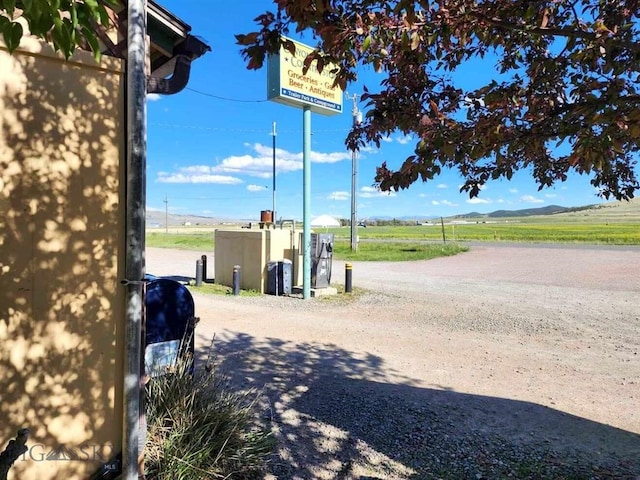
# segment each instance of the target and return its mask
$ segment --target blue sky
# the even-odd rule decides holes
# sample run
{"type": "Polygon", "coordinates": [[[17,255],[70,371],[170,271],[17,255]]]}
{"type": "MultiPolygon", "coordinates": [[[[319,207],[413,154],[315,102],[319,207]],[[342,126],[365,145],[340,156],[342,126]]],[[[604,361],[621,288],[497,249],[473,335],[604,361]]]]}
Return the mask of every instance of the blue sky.
{"type": "MultiPolygon", "coordinates": [[[[188,88],[174,96],[149,95],[148,102],[147,208],[165,211],[165,198],[170,213],[199,215],[252,220],[259,219],[261,210],[272,210],[272,189],[273,147],[272,124],[276,121],[276,209],[278,218],[302,218],[302,110],[267,100],[266,68],[258,71],[247,71],[233,34],[255,31],[253,18],[273,7],[272,1],[260,0],[227,2],[162,0],[161,4],[192,27],[192,33],[202,37],[213,50],[194,62],[188,88]]],[[[364,219],[380,216],[448,216],[472,211],[489,212],[500,209],[512,210],[550,205],[575,206],[604,202],[596,193],[587,176],[575,176],[551,189],[539,191],[526,172],[520,172],[510,181],[490,182],[477,199],[469,199],[468,194],[458,192],[463,180],[454,172],[447,171],[430,183],[417,182],[408,189],[389,194],[376,191],[372,186],[376,167],[385,161],[391,166],[398,166],[413,150],[415,141],[398,133],[388,138],[379,149],[369,148],[359,154],[358,197],[358,218],[364,219]]],[[[344,140],[352,124],[351,100],[344,98],[343,114],[331,116],[311,114],[311,215],[329,214],[337,217],[350,218],[351,153],[345,149],[344,140]]],[[[457,74],[462,82],[485,81],[494,73],[493,65],[468,64],[457,74]]],[[[358,83],[348,87],[348,94],[360,94],[364,84],[372,91],[383,77],[369,70],[362,70],[358,83]]],[[[313,46],[311,35],[294,38],[313,46]]]]}

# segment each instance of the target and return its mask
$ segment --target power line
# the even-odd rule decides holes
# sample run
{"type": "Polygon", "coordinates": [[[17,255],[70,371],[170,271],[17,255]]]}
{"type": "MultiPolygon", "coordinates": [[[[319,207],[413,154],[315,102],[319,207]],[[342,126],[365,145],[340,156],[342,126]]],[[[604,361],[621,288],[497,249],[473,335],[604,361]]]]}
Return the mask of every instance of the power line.
{"type": "Polygon", "coordinates": [[[201,95],[220,100],[235,102],[242,103],[262,103],[268,101],[267,99],[257,100],[236,99],[227,97],[224,97],[204,92],[188,87],[185,88],[185,89],[201,95]]]}
{"type": "MultiPolygon", "coordinates": [[[[164,123],[149,122],[148,125],[157,127],[174,128],[178,128],[209,131],[211,131],[245,133],[263,133],[266,135],[272,135],[272,131],[265,129],[226,128],[222,127],[208,127],[197,125],[176,124],[164,123]]],[[[332,133],[348,133],[351,128],[342,128],[338,129],[314,129],[312,133],[315,135],[317,134],[332,133]]],[[[295,130],[285,130],[279,130],[279,134],[289,133],[290,134],[297,134],[303,131],[299,129],[295,130]]]]}

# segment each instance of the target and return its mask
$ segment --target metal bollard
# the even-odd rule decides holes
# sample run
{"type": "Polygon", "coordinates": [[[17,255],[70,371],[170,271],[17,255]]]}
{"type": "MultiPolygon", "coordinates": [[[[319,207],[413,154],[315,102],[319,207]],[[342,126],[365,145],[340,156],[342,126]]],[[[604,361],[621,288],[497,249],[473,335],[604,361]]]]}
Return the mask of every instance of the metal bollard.
{"type": "Polygon", "coordinates": [[[196,268],[195,285],[198,287],[202,286],[203,278],[203,263],[201,259],[196,260],[196,268]]]}
{"type": "Polygon", "coordinates": [[[203,272],[202,276],[203,278],[203,282],[205,282],[206,284],[207,278],[207,255],[202,255],[201,257],[203,266],[202,270],[203,272]]]}
{"type": "Polygon", "coordinates": [[[233,275],[232,279],[233,287],[233,295],[239,295],[240,291],[240,269],[241,269],[240,265],[235,265],[233,268],[233,275]]]}
{"type": "Polygon", "coordinates": [[[346,263],[345,266],[345,293],[351,293],[352,291],[352,264],[350,263],[346,263]]]}

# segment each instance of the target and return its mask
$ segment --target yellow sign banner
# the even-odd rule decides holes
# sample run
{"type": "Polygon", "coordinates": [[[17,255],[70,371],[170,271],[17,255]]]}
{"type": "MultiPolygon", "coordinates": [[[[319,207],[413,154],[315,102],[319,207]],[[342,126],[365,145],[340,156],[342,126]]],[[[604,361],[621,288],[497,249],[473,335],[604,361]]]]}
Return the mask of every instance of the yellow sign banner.
{"type": "Polygon", "coordinates": [[[343,93],[341,89],[333,86],[335,76],[331,71],[337,67],[331,64],[325,65],[320,73],[314,60],[305,74],[303,72],[305,59],[315,49],[293,40],[284,38],[294,43],[295,47],[294,55],[282,46],[278,54],[270,56],[267,63],[268,71],[268,99],[280,103],[300,108],[307,106],[314,112],[326,115],[333,115],[342,113],[343,107],[343,93]]]}

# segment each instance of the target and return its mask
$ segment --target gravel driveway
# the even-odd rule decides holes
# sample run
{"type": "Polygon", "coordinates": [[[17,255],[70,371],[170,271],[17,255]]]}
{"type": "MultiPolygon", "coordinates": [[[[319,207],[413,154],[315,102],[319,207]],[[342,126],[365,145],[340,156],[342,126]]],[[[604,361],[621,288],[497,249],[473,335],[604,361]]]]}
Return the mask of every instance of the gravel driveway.
{"type": "MultiPolygon", "coordinates": [[[[470,251],[453,257],[414,262],[353,262],[353,284],[368,291],[352,300],[341,298],[304,300],[284,297],[194,296],[200,321],[198,333],[202,353],[215,335],[214,347],[223,368],[237,385],[261,388],[265,418],[271,423],[279,443],[267,479],[379,479],[617,478],[640,479],[640,303],[640,248],[475,244],[470,251]]],[[[194,276],[196,258],[209,254],[209,272],[213,272],[213,252],[192,252],[147,248],[147,272],[157,275],[194,276]]],[[[343,283],[344,263],[335,260],[333,281],[343,283]]]]}

